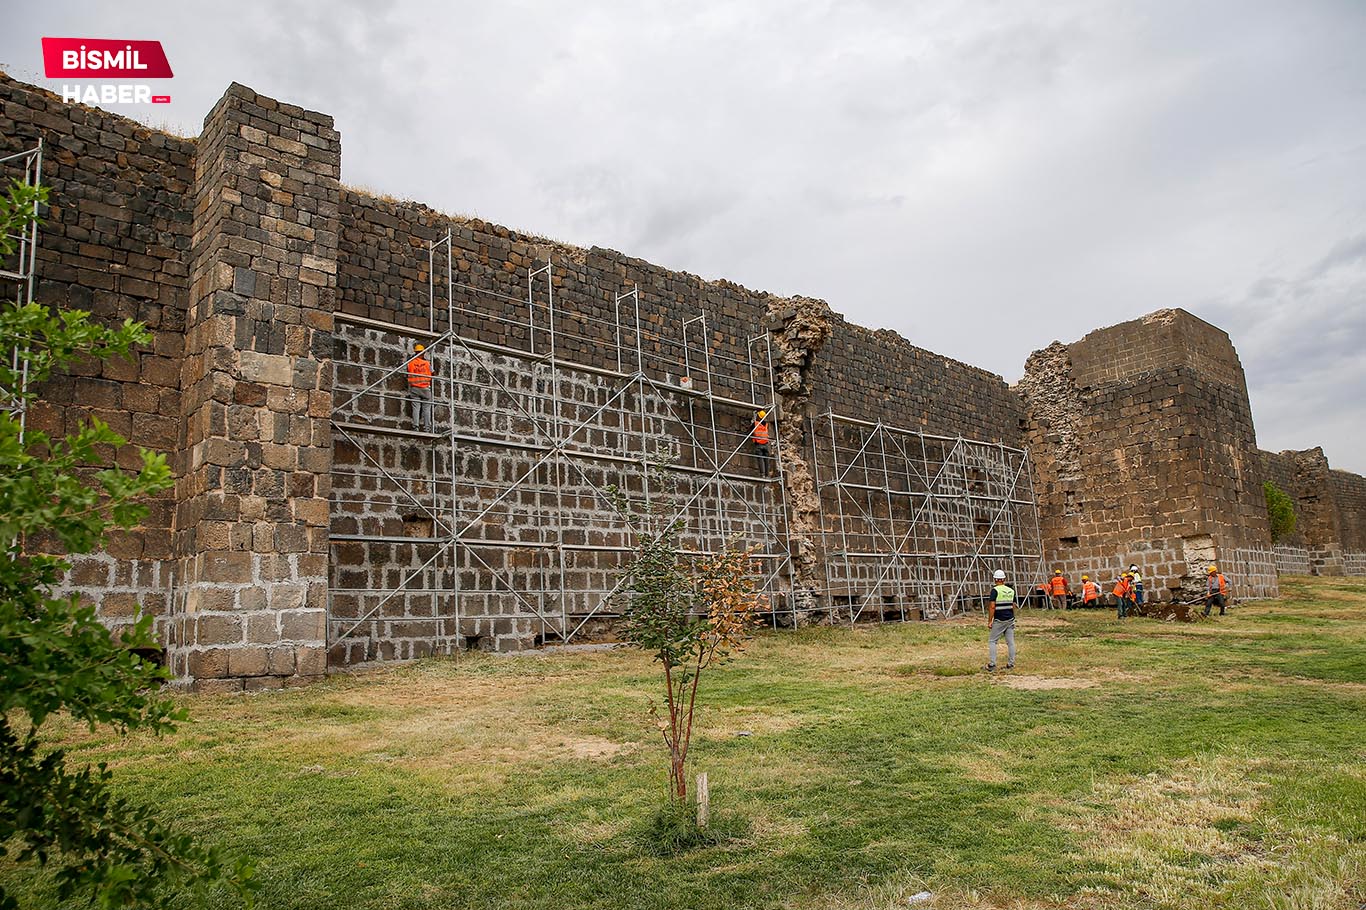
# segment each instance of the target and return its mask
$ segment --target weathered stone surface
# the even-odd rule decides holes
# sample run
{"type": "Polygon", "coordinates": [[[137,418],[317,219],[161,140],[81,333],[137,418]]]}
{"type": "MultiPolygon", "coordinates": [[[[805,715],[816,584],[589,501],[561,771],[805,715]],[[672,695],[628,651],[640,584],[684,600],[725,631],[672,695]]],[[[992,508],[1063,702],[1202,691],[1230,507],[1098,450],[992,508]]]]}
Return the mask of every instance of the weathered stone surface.
{"type": "Polygon", "coordinates": [[[1030,357],[1018,388],[1028,408],[1027,433],[1041,513],[1044,551],[1049,568],[1060,568],[1075,582],[1083,572],[1107,586],[1132,563],[1141,567],[1147,597],[1182,600],[1200,592],[1207,564],[1218,563],[1237,583],[1240,597],[1274,596],[1277,588],[1251,415],[1242,368],[1227,334],[1182,310],[1162,310],[1139,319],[1095,331],[1068,346],[1056,343],[1030,357]]]}
{"type": "MultiPolygon", "coordinates": [[[[1366,572],[1366,479],[1330,469],[1321,453],[1257,453],[1240,364],[1226,335],[1180,311],[1165,310],[1035,354],[1017,391],[995,374],[921,349],[894,333],[853,326],[815,299],[771,295],[674,271],[606,249],[576,247],[340,187],[340,140],[329,117],[284,105],[235,83],[213,109],[198,140],[173,137],[0,76],[0,154],[49,141],[44,177],[54,196],[39,248],[42,303],[90,308],[100,320],[141,319],[154,340],[129,361],[83,362],[46,384],[29,416],[31,427],[61,434],[92,417],[171,457],[177,481],[137,529],[112,535],[107,552],[75,559],[65,587],[93,602],[116,627],[144,611],[156,614],[173,671],[205,692],[292,686],[338,662],[409,659],[463,648],[516,651],[544,640],[548,626],[526,604],[527,592],[551,590],[539,606],[556,615],[562,577],[569,612],[587,610],[615,578],[614,549],[630,544],[599,490],[615,480],[640,493],[638,475],[616,465],[554,475],[538,461],[548,440],[546,398],[557,393],[586,424],[574,443],[599,453],[640,459],[665,451],[701,464],[736,447],[727,482],[699,492],[692,523],[770,543],[759,524],[785,525],[798,612],[826,602],[822,515],[834,502],[816,484],[830,466],[812,453],[811,418],[828,411],[916,430],[1031,449],[1048,558],[1076,573],[1141,562],[1152,590],[1187,591],[1205,560],[1218,559],[1246,590],[1273,591],[1276,561],[1322,572],[1366,572]],[[530,446],[460,444],[452,455],[426,438],[398,437],[371,449],[384,469],[411,483],[408,499],[376,480],[376,469],[331,422],[334,407],[444,331],[445,310],[429,318],[430,251],[450,233],[455,327],[477,351],[433,351],[440,382],[459,382],[462,397],[439,401],[445,427],[460,407],[470,434],[489,433],[530,446]],[[772,407],[786,482],[786,501],[760,481],[745,442],[754,405],[772,407]],[[1275,554],[1268,549],[1259,494],[1262,477],[1277,478],[1301,507],[1301,530],[1275,554]],[[454,504],[478,546],[428,561],[454,504]],[[556,359],[595,369],[553,377],[546,365],[549,289],[556,295],[556,359]],[[557,566],[548,547],[553,502],[575,555],[557,566]],[[599,409],[639,367],[650,385],[626,406],[599,409]],[[498,510],[483,513],[493,494],[529,471],[532,478],[498,510]],[[715,405],[718,440],[696,441],[683,426],[701,427],[707,406],[715,405]],[[378,607],[369,592],[407,585],[414,589],[378,607]],[[381,542],[328,540],[346,533],[377,534],[381,542]],[[429,477],[458,477],[458,494],[429,477]],[[527,317],[528,285],[537,304],[535,325],[527,317]],[[399,327],[363,328],[357,317],[399,327]]],[[[400,429],[410,427],[403,376],[391,372],[343,418],[400,429]]],[[[112,454],[119,465],[138,466],[132,445],[112,454]]]]}

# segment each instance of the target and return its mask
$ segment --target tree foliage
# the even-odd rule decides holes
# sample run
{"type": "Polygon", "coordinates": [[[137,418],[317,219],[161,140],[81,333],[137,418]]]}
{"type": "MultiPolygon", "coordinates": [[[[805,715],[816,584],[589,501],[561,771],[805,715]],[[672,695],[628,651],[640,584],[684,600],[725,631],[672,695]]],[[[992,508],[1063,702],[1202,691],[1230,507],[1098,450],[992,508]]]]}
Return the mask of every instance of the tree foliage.
{"type": "Polygon", "coordinates": [[[684,551],[680,544],[680,524],[670,514],[672,498],[657,499],[650,514],[632,519],[638,542],[625,576],[624,638],[652,656],[661,666],[665,711],[651,707],[669,754],[670,798],[681,804],[687,801],[687,760],[692,737],[699,685],[704,672],[741,650],[752,634],[763,597],[756,593],[753,560],[750,553],[733,542],[719,553],[703,556],[684,551]]]}
{"type": "MultiPolygon", "coordinates": [[[[94,323],[83,310],[52,312],[41,305],[8,303],[0,311],[0,385],[0,458],[0,858],[50,868],[62,900],[82,896],[102,907],[165,906],[174,896],[174,889],[223,879],[248,899],[255,886],[250,866],[202,846],[112,790],[108,768],[69,766],[65,752],[44,742],[42,727],[53,715],[64,713],[92,729],[105,724],[120,732],[140,729],[160,733],[172,729],[185,713],[159,692],[166,671],[139,656],[138,649],[156,649],[151,616],[143,616],[115,637],[77,597],[56,597],[53,592],[69,565],[62,555],[87,554],[101,545],[109,528],[133,528],[146,514],[145,497],[171,485],[172,477],[163,455],[141,449],[138,471],[105,465],[107,454],[127,442],[100,420],[89,420],[61,439],[21,427],[17,411],[35,398],[31,389],[58,368],[79,358],[124,356],[151,339],[145,327],[130,320],[112,328],[94,323]]],[[[12,237],[24,229],[45,192],[14,183],[0,206],[0,259],[14,254],[12,237]]],[[[17,900],[0,885],[0,908],[18,907],[17,900]]]]}
{"type": "Polygon", "coordinates": [[[1272,542],[1275,543],[1287,537],[1295,531],[1297,518],[1292,498],[1271,481],[1267,480],[1263,484],[1272,542]]]}

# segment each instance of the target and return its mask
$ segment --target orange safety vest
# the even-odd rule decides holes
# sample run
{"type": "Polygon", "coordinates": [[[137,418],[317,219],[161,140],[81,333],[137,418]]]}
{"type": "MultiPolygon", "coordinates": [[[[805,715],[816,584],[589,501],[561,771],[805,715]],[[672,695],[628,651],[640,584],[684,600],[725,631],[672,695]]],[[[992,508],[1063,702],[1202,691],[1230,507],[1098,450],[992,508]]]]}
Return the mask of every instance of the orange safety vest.
{"type": "Polygon", "coordinates": [[[1129,597],[1131,592],[1131,583],[1126,579],[1121,579],[1115,586],[1112,592],[1116,598],[1125,599],[1129,597]]]}
{"type": "Polygon", "coordinates": [[[1098,599],[1100,591],[1098,585],[1090,581],[1083,582],[1083,601],[1088,603],[1098,599]]]}
{"type": "Polygon", "coordinates": [[[1067,582],[1065,578],[1061,576],[1053,576],[1050,581],[1051,593],[1056,596],[1061,596],[1066,594],[1067,588],[1067,582]]]}
{"type": "Polygon", "coordinates": [[[430,388],[432,377],[432,370],[431,363],[419,354],[411,359],[407,365],[408,383],[411,388],[430,388]]]}
{"type": "Polygon", "coordinates": [[[753,427],[752,436],[754,443],[758,445],[768,445],[770,441],[769,429],[767,423],[761,420],[756,420],[753,427]]]}
{"type": "MultiPolygon", "coordinates": [[[[1215,577],[1217,578],[1218,584],[1218,593],[1222,595],[1227,595],[1227,584],[1225,576],[1221,573],[1216,573],[1215,577]]],[[[1210,591],[1211,595],[1214,591],[1210,591]]]]}

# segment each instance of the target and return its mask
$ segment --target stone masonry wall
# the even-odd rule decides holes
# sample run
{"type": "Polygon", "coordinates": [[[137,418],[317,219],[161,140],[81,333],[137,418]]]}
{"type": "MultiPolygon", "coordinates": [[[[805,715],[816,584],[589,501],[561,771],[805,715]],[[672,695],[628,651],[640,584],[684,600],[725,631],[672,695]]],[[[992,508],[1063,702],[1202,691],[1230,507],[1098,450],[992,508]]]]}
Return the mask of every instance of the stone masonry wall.
{"type": "Polygon", "coordinates": [[[883,420],[907,429],[1022,447],[1023,441],[1021,426],[1025,415],[1018,395],[1014,394],[998,374],[964,364],[915,346],[891,330],[869,330],[835,315],[832,334],[812,367],[813,414],[831,410],[840,415],[871,421],[883,420]]]}
{"type": "Polygon", "coordinates": [[[331,461],[331,336],[336,278],[340,145],[330,117],[281,104],[234,83],[206,119],[196,158],[194,243],[191,264],[192,291],[181,380],[185,426],[182,475],[177,486],[176,550],[182,565],[180,598],[167,639],[172,669],[204,690],[271,687],[324,674],[328,504],[331,461]]]}
{"type": "Polygon", "coordinates": [[[1240,365],[1226,334],[1181,310],[1163,310],[1137,320],[1093,332],[1069,346],[1057,345],[1032,357],[1020,389],[1030,410],[1029,441],[1037,472],[1045,555],[1076,583],[1083,571],[1107,585],[1131,562],[1141,566],[1150,596],[1183,597],[1199,589],[1205,564],[1222,562],[1243,596],[1274,596],[1276,585],[1250,411],[1240,365]]]}
{"type": "MultiPolygon", "coordinates": [[[[116,323],[130,317],[148,325],[153,341],[126,359],[79,363],[38,389],[41,399],[28,412],[28,428],[54,436],[65,435],[86,419],[97,418],[134,443],[174,456],[181,431],[180,362],[183,353],[192,209],[187,192],[193,178],[194,141],[162,133],[101,110],[65,104],[54,94],[17,82],[0,71],[0,157],[43,145],[43,181],[50,193],[38,251],[36,300],[46,306],[90,309],[101,322],[116,323]]],[[[74,558],[63,589],[96,606],[105,620],[116,627],[144,611],[157,615],[162,630],[175,577],[172,550],[173,492],[168,490],[152,502],[150,512],[139,528],[112,533],[106,552],[74,558]]],[[[141,466],[135,444],[112,454],[114,461],[130,470],[141,466]]],[[[14,300],[13,284],[0,281],[2,299],[14,300]]],[[[3,170],[0,181],[19,176],[3,170]]]]}
{"type": "MultiPolygon", "coordinates": [[[[632,372],[636,367],[634,310],[629,302],[617,310],[616,298],[634,288],[639,294],[643,372],[662,387],[676,388],[690,375],[694,390],[705,390],[704,347],[709,348],[712,387],[719,396],[772,409],[786,472],[795,596],[808,605],[822,575],[815,487],[806,457],[809,447],[807,418],[824,409],[937,433],[1019,445],[1020,404],[1000,377],[915,347],[890,331],[874,332],[848,324],[819,300],[778,298],[723,281],[710,282],[607,250],[574,248],[479,221],[447,217],[420,205],[381,200],[347,191],[343,193],[340,280],[343,312],[384,322],[442,329],[447,325],[444,251],[438,250],[433,277],[430,272],[428,245],[452,233],[455,323],[461,334],[475,341],[525,352],[548,353],[549,281],[539,273],[530,282],[535,314],[528,314],[528,276],[552,261],[559,358],[597,368],[632,372]],[[788,351],[784,312],[819,313],[820,337],[797,355],[799,380],[786,380],[788,351]],[[439,302],[436,313],[428,312],[430,295],[439,302]],[[778,381],[769,388],[770,362],[778,381]],[[706,338],[696,320],[705,314],[706,338]]],[[[742,407],[718,410],[722,451],[744,451],[750,420],[742,407]]],[[[748,495],[732,489],[729,511],[740,512],[748,495]]],[[[699,411],[683,423],[706,423],[699,411]]]]}
{"type": "Polygon", "coordinates": [[[1317,447],[1306,451],[1257,452],[1264,476],[1273,481],[1294,500],[1296,515],[1296,531],[1277,544],[1276,551],[1285,571],[1329,575],[1366,575],[1366,478],[1348,472],[1332,469],[1322,449],[1317,447]]]}
{"type": "MultiPolygon", "coordinates": [[[[597,486],[626,475],[627,491],[644,489],[626,471],[553,478],[534,465],[550,441],[506,399],[546,400],[552,294],[564,413],[587,420],[574,445],[605,456],[640,436],[699,464],[705,449],[734,460],[735,479],[697,493],[700,529],[716,513],[753,536],[759,519],[741,508],[778,509],[772,484],[746,443],[753,406],[773,408],[788,490],[783,523],[799,609],[815,608],[823,593],[820,464],[810,464],[812,419],[826,411],[929,433],[1029,448],[1036,469],[1046,556],[1075,576],[1085,569],[1107,581],[1123,564],[1140,562],[1154,592],[1188,592],[1206,561],[1219,560],[1244,596],[1275,593],[1275,564],[1335,573],[1366,565],[1366,479],[1331,470],[1321,453],[1257,453],[1241,366],[1226,334],[1181,311],[1165,310],[1035,354],[1017,391],[989,372],[919,349],[894,333],[853,326],[816,299],[780,297],[671,270],[609,250],[579,248],[341,187],[339,138],[330,119],[232,85],[194,140],[173,137],[0,76],[0,153],[45,143],[44,180],[53,194],[40,239],[39,301],[147,322],[155,337],[133,360],[80,365],[43,387],[29,426],[55,433],[96,415],[133,440],[172,455],[177,487],[155,502],[144,527],[114,537],[108,552],[76,561],[67,582],[115,625],[143,609],[156,612],[176,676],[204,690],[264,688],[315,678],[327,670],[329,591],[342,595],[334,621],[360,620],[368,607],[345,603],[349,589],[383,587],[422,565],[424,540],[438,538],[431,514],[480,515],[493,489],[530,470],[534,480],[471,533],[490,535],[457,565],[435,561],[421,583],[483,602],[481,626],[444,626],[432,620],[450,605],[406,595],[377,614],[361,646],[332,647],[334,662],[410,657],[462,645],[523,647],[548,638],[505,589],[547,584],[546,521],[565,521],[565,541],[607,552],[619,544],[597,486]],[[353,441],[335,437],[331,419],[404,428],[402,377],[387,374],[388,398],[335,414],[334,380],[348,391],[399,364],[419,337],[436,342],[439,382],[460,381],[461,432],[489,439],[460,448],[456,488],[431,481],[432,439],[399,433],[373,449],[380,464],[432,500],[423,510],[381,484],[353,441]],[[1273,554],[1267,538],[1261,479],[1282,478],[1301,510],[1301,533],[1273,554]],[[597,410],[639,369],[646,387],[628,407],[597,410]],[[429,268],[429,246],[449,233],[453,284],[447,288],[444,246],[429,268]],[[459,352],[437,340],[452,326],[480,348],[459,352]],[[698,438],[702,409],[715,405],[716,437],[698,438]],[[408,545],[350,538],[367,536],[407,536],[408,545]],[[498,375],[501,391],[478,377],[498,375]]],[[[562,557],[570,614],[609,586],[608,562],[562,557]]],[[[110,455],[132,467],[133,447],[110,455]]]]}
{"type": "Polygon", "coordinates": [[[617,614],[608,597],[629,554],[630,534],[613,487],[643,509],[644,462],[666,455],[678,466],[670,484],[653,483],[654,495],[668,494],[681,505],[681,546],[700,553],[736,539],[759,554],[772,553],[782,520],[777,486],[748,452],[727,462],[725,483],[711,483],[704,469],[712,456],[709,419],[684,431],[678,420],[694,402],[688,396],[592,371],[569,369],[552,372],[543,360],[453,345],[420,330],[398,330],[342,318],[337,319],[332,521],[331,656],[334,665],[446,653],[463,647],[507,651],[563,640],[585,624],[601,625],[617,614]],[[412,419],[403,375],[392,368],[407,361],[413,341],[425,342],[434,368],[434,433],[420,432],[412,419]],[[547,459],[554,441],[563,439],[568,459],[559,466],[547,459]],[[441,532],[455,527],[461,540],[453,556],[441,532]],[[446,433],[457,434],[456,446],[447,446],[446,433]]]}

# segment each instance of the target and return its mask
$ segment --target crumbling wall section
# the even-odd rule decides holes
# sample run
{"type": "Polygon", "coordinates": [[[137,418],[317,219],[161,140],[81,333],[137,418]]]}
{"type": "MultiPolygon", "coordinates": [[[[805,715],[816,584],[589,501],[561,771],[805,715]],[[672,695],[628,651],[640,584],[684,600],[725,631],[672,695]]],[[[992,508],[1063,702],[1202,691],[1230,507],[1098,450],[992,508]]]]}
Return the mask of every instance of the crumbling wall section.
{"type": "Polygon", "coordinates": [[[1029,442],[1036,478],[1035,495],[1060,516],[1080,516],[1082,496],[1086,480],[1082,467],[1083,448],[1080,434],[1086,422],[1086,402],[1074,379],[1068,347],[1059,342],[1054,342],[1046,348],[1034,353],[1027,359],[1023,376],[1015,388],[1023,398],[1027,415],[1025,434],[1029,442]]]}
{"type": "Polygon", "coordinates": [[[832,313],[824,301],[799,297],[771,302],[766,325],[775,349],[773,372],[780,408],[780,446],[790,511],[789,552],[794,568],[794,595],[798,611],[809,613],[817,609],[824,582],[821,566],[821,530],[819,494],[807,456],[809,450],[806,437],[813,391],[812,367],[832,334],[832,313]]]}

